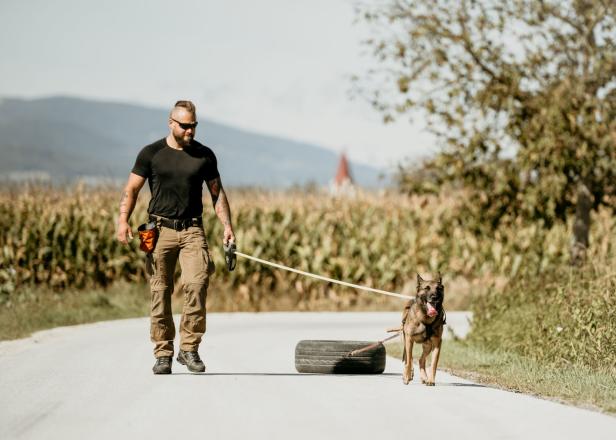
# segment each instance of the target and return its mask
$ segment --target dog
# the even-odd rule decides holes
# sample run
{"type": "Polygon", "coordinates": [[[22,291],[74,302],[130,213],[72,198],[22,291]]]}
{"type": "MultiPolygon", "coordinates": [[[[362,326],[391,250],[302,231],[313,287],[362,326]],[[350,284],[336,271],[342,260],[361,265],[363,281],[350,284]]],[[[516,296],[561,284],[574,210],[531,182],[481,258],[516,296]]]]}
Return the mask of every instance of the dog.
{"type": "Polygon", "coordinates": [[[403,353],[404,370],[403,375],[403,383],[408,384],[413,378],[412,352],[414,343],[421,343],[423,347],[423,352],[419,360],[420,375],[422,383],[428,386],[434,386],[437,367],[441,349],[443,329],[446,322],[446,315],[443,307],[444,289],[440,272],[436,280],[425,280],[417,273],[417,286],[416,297],[408,301],[402,315],[402,326],[388,331],[401,331],[404,346],[403,353]],[[432,356],[429,375],[426,372],[426,359],[432,351],[432,356]]]}

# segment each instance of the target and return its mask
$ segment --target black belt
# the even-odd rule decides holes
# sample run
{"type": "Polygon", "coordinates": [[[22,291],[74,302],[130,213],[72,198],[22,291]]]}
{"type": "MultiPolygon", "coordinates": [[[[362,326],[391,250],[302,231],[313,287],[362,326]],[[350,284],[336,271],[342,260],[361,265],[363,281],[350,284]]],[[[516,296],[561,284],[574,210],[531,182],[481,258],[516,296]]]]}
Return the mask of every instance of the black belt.
{"type": "Polygon", "coordinates": [[[177,231],[183,230],[188,228],[192,226],[202,226],[203,224],[202,217],[189,218],[183,219],[171,219],[163,217],[151,215],[149,218],[151,222],[155,222],[161,226],[173,229],[177,231]]]}

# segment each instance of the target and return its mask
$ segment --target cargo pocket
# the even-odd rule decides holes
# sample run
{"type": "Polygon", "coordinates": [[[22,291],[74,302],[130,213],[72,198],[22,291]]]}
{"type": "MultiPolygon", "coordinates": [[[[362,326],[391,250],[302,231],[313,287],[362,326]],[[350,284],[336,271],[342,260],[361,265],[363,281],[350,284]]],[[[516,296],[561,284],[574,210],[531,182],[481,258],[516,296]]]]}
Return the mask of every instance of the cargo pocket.
{"type": "Polygon", "coordinates": [[[202,248],[203,256],[207,269],[207,272],[208,276],[214,274],[216,268],[207,248],[204,248],[203,250],[202,248]]]}
{"type": "Polygon", "coordinates": [[[145,270],[147,275],[151,277],[155,275],[156,271],[156,268],[154,254],[153,252],[151,253],[146,254],[145,261],[145,270]]]}

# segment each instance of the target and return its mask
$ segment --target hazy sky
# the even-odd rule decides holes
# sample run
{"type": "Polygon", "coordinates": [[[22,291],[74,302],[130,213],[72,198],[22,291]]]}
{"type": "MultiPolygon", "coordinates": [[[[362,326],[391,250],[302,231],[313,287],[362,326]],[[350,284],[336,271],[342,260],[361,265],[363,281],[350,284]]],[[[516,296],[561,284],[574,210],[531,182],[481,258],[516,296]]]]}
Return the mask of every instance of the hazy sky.
{"type": "Polygon", "coordinates": [[[407,121],[385,126],[380,117],[365,101],[349,99],[350,75],[364,73],[371,61],[360,41],[368,36],[367,28],[354,24],[354,0],[204,0],[200,1],[118,0],[0,0],[0,96],[35,97],[63,94],[167,108],[178,98],[195,100],[200,119],[209,118],[243,128],[315,143],[336,151],[346,151],[352,159],[381,166],[392,166],[405,157],[423,156],[433,143],[419,121],[412,127],[407,121]]]}

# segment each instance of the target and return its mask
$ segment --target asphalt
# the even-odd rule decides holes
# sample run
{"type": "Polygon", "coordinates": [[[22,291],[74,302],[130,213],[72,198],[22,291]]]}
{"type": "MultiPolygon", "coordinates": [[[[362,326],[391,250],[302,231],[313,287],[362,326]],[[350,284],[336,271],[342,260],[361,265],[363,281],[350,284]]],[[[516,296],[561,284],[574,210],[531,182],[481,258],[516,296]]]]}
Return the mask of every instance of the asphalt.
{"type": "MultiPolygon", "coordinates": [[[[375,340],[386,337],[384,330],[399,323],[399,313],[243,313],[208,315],[208,331],[200,351],[208,372],[200,375],[188,374],[186,368],[174,362],[172,376],[154,376],[151,371],[153,360],[147,319],[134,319],[60,328],[38,333],[27,339],[0,343],[0,439],[155,439],[159,438],[260,439],[474,439],[616,439],[616,418],[596,412],[483,386],[439,371],[435,388],[423,386],[416,380],[406,387],[401,382],[401,361],[388,357],[385,373],[380,375],[336,375],[298,374],[294,367],[294,347],[301,339],[375,340]]],[[[461,336],[468,330],[467,314],[448,312],[448,324],[461,336]]]]}

